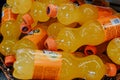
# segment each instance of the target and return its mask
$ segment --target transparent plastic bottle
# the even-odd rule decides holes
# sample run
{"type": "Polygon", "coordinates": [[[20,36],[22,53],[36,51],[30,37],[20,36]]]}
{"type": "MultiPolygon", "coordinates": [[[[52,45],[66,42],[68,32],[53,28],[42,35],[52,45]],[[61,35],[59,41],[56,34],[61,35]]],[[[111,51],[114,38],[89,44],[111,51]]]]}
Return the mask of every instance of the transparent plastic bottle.
{"type": "Polygon", "coordinates": [[[110,59],[115,63],[119,65],[120,63],[120,58],[119,60],[120,56],[119,54],[120,50],[120,46],[119,48],[120,40],[120,38],[118,37],[119,38],[115,38],[110,41],[107,47],[107,54],[110,59]]]}
{"type": "Polygon", "coordinates": [[[73,56],[73,54],[66,53],[62,52],[62,54],[58,52],[46,51],[48,50],[38,51],[40,50],[35,51],[28,49],[21,49],[23,50],[18,50],[17,53],[16,58],[16,62],[14,64],[14,71],[13,73],[14,77],[18,78],[19,79],[44,79],[63,80],[70,80],[76,78],[83,78],[89,80],[100,80],[106,72],[106,70],[105,66],[100,58],[94,55],[89,56],[85,57],[78,58],[78,57],[73,56]]]}
{"type": "Polygon", "coordinates": [[[115,16],[117,15],[113,15],[111,16],[105,17],[101,20],[97,21],[98,20],[91,20],[82,25],[81,27],[77,28],[63,28],[58,34],[58,35],[55,40],[58,49],[61,49],[65,51],[72,52],[76,51],[78,48],[84,45],[98,45],[106,41],[108,41],[114,38],[119,36],[120,35],[119,30],[120,26],[119,19],[120,21],[119,17],[115,16]]]}

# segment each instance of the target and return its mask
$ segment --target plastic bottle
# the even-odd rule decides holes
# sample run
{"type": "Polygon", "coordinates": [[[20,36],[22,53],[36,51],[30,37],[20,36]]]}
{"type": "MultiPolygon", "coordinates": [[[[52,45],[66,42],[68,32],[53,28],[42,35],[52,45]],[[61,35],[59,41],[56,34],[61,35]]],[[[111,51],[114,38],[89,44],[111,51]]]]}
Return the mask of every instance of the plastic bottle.
{"type": "Polygon", "coordinates": [[[100,80],[106,72],[106,70],[105,66],[99,57],[98,57],[94,55],[89,56],[81,58],[80,58],[73,56],[73,54],[64,53],[63,51],[62,55],[58,52],[54,52],[45,50],[41,51],[34,51],[27,49],[17,50],[16,60],[17,59],[15,63],[14,64],[14,71],[13,73],[14,77],[18,78],[19,79],[44,79],[49,80],[47,79],[56,80],[71,80],[75,78],[83,78],[89,80],[100,80]]]}
{"type": "Polygon", "coordinates": [[[23,14],[28,12],[30,9],[32,5],[33,0],[7,0],[7,2],[12,8],[12,12],[15,13],[23,14]]]}
{"type": "MultiPolygon", "coordinates": [[[[96,20],[91,20],[82,25],[81,27],[77,28],[64,28],[59,32],[57,37],[56,37],[55,41],[57,45],[57,49],[61,49],[65,51],[72,52],[76,51],[78,48],[84,45],[98,45],[106,41],[108,41],[114,38],[119,36],[120,35],[119,31],[120,25],[119,20],[120,20],[116,15],[112,15],[112,16],[105,17],[101,20],[99,20],[99,22],[96,20]]],[[[49,44],[48,45],[49,47],[49,44]]]]}
{"type": "Polygon", "coordinates": [[[3,7],[2,11],[3,9],[2,13],[3,11],[2,17],[1,32],[1,33],[3,37],[3,39],[0,45],[0,51],[4,56],[13,55],[14,55],[12,52],[12,48],[15,44],[16,40],[17,42],[20,35],[20,31],[19,28],[20,28],[16,21],[15,22],[16,17],[14,17],[14,15],[11,11],[11,7],[10,9],[9,5],[5,6],[7,5],[3,6],[3,7]]]}
{"type": "Polygon", "coordinates": [[[38,1],[34,1],[31,8],[30,13],[30,14],[32,17],[34,21],[34,24],[32,24],[33,27],[36,26],[38,21],[43,22],[45,22],[49,20],[49,18],[46,13],[46,8],[47,6],[45,4],[38,1]]]}
{"type": "Polygon", "coordinates": [[[2,31],[0,31],[2,36],[3,36],[2,42],[0,44],[0,49],[1,55],[2,53],[5,57],[5,62],[6,66],[11,66],[11,64],[13,64],[15,60],[15,55],[14,57],[15,53],[12,52],[12,49],[15,44],[18,40],[20,35],[19,26],[15,20],[16,20],[16,15],[12,13],[11,8],[9,5],[5,4],[2,9],[2,21],[0,30],[2,31]]]}
{"type": "Polygon", "coordinates": [[[120,51],[119,46],[120,42],[120,38],[118,37],[119,38],[115,38],[110,41],[107,47],[107,54],[110,59],[115,63],[119,65],[120,65],[120,59],[119,61],[120,56],[119,53],[120,51]]]}
{"type": "Polygon", "coordinates": [[[98,11],[96,7],[90,4],[84,4],[80,6],[77,6],[72,3],[68,3],[66,4],[61,4],[60,6],[56,6],[52,4],[49,4],[47,8],[47,12],[48,16],[52,17],[54,17],[52,18],[57,17],[58,21],[63,24],[68,25],[75,22],[79,22],[81,24],[85,23],[87,20],[96,19],[97,19],[98,15],[98,11]]]}

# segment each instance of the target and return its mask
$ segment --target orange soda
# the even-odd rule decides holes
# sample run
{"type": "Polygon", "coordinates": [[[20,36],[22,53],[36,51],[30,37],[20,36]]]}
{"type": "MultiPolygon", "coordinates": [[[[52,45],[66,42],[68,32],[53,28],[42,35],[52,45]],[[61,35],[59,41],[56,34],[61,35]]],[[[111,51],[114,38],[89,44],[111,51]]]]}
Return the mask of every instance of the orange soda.
{"type": "Polygon", "coordinates": [[[57,45],[57,49],[61,49],[68,52],[73,52],[75,51],[80,47],[84,45],[98,45],[106,41],[108,41],[116,37],[120,36],[119,30],[120,28],[120,18],[115,15],[110,15],[112,16],[105,17],[101,19],[97,20],[92,20],[88,21],[80,27],[78,28],[64,28],[59,32],[57,37],[56,37],[55,41],[57,45]]]}
{"type": "Polygon", "coordinates": [[[27,49],[19,49],[17,52],[16,58],[16,62],[14,64],[14,69],[13,76],[19,79],[44,79],[49,80],[47,79],[56,80],[71,80],[75,78],[83,78],[89,80],[100,80],[106,72],[106,70],[105,66],[100,58],[95,55],[93,55],[85,57],[78,58],[78,57],[73,56],[73,54],[71,54],[63,52],[56,52],[44,50],[43,51],[39,50],[33,50],[35,51],[25,48],[27,49]]]}

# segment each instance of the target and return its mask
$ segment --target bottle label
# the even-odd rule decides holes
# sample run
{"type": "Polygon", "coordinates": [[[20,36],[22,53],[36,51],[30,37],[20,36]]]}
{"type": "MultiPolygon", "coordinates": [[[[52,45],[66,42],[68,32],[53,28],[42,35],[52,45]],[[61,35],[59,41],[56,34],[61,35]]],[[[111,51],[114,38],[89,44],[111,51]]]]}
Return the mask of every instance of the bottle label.
{"type": "Polygon", "coordinates": [[[18,16],[15,14],[13,14],[11,8],[5,8],[4,10],[3,8],[2,15],[2,22],[4,22],[10,20],[16,20],[14,19],[18,16]]]}
{"type": "Polygon", "coordinates": [[[120,18],[114,15],[110,15],[112,16],[103,17],[98,19],[98,20],[103,27],[103,28],[105,32],[105,37],[106,35],[105,40],[106,41],[107,41],[120,36],[120,18]]]}
{"type": "Polygon", "coordinates": [[[98,10],[98,18],[105,17],[112,15],[115,13],[110,7],[97,6],[96,6],[98,10]]]}
{"type": "Polygon", "coordinates": [[[61,54],[59,54],[56,52],[44,50],[42,51],[37,51],[35,54],[34,70],[33,79],[37,79],[44,80],[42,79],[47,80],[58,80],[60,75],[61,68],[62,64],[62,60],[61,56],[62,58],[61,54]]]}

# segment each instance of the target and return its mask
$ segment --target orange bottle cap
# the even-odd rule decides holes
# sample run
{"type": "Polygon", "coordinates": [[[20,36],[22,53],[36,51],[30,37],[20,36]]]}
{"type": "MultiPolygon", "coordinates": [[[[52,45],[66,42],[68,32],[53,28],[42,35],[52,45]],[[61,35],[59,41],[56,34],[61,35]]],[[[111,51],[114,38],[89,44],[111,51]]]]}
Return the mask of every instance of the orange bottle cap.
{"type": "Polygon", "coordinates": [[[86,56],[92,54],[96,54],[97,52],[97,50],[95,46],[87,45],[85,48],[84,52],[86,56]]]}
{"type": "Polygon", "coordinates": [[[8,66],[12,66],[13,64],[16,60],[15,56],[11,56],[13,55],[9,56],[6,56],[5,59],[5,65],[8,66]]]}
{"type": "Polygon", "coordinates": [[[34,21],[31,15],[27,13],[24,15],[23,14],[23,18],[22,16],[24,22],[28,25],[34,24],[33,23],[34,21]]]}
{"type": "Polygon", "coordinates": [[[52,37],[48,37],[45,41],[44,43],[45,47],[49,50],[56,51],[57,49],[57,45],[55,41],[52,37]]]}
{"type": "Polygon", "coordinates": [[[20,26],[20,29],[21,33],[28,34],[31,30],[31,26],[26,24],[23,22],[22,22],[20,26]]]}
{"type": "Polygon", "coordinates": [[[33,42],[38,48],[39,49],[43,49],[44,47],[44,41],[46,40],[47,36],[47,32],[43,29],[39,27],[40,28],[37,28],[35,29],[30,32],[31,34],[32,35],[28,35],[23,38],[26,38],[33,42]]]}
{"type": "Polygon", "coordinates": [[[117,72],[117,68],[115,64],[111,63],[105,63],[107,70],[107,71],[106,75],[110,77],[115,76],[117,72]]]}
{"type": "Polygon", "coordinates": [[[52,4],[49,4],[47,8],[47,14],[50,18],[51,17],[55,18],[57,14],[57,6],[52,4]]]}

